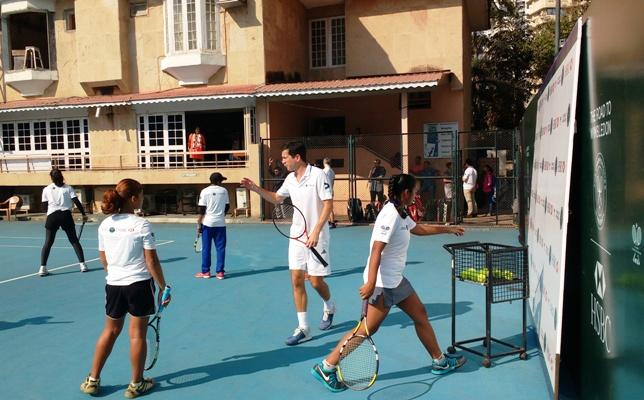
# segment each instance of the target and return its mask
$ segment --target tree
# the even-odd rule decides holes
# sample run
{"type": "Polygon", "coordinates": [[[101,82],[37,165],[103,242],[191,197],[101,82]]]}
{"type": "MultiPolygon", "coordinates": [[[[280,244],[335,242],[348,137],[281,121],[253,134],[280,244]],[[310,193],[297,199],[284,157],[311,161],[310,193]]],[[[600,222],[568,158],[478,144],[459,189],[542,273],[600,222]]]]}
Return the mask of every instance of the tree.
{"type": "Polygon", "coordinates": [[[493,29],[473,34],[473,57],[472,72],[473,124],[474,129],[487,129],[491,128],[508,129],[518,126],[528,100],[534,87],[532,76],[533,54],[530,47],[531,33],[526,21],[517,13],[515,5],[509,0],[498,0],[491,3],[490,14],[493,29]]]}
{"type": "MultiPolygon", "coordinates": [[[[540,82],[546,75],[551,65],[554,61],[554,36],[555,20],[550,20],[537,26],[533,30],[533,38],[530,44],[530,49],[534,56],[533,75],[535,80],[540,82]]],[[[560,19],[560,38],[564,39],[568,37],[578,19],[585,11],[591,2],[586,2],[574,7],[567,8],[562,11],[562,15],[560,19]]]]}

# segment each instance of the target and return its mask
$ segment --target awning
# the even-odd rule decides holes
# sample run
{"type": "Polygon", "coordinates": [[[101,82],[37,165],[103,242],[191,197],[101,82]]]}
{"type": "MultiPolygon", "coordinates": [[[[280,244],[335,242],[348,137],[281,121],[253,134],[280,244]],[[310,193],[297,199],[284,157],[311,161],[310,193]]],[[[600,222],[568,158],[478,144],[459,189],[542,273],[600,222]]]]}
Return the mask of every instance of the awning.
{"type": "Polygon", "coordinates": [[[449,74],[449,70],[427,72],[350,78],[340,80],[299,82],[293,83],[281,83],[262,85],[224,85],[174,88],[165,91],[131,94],[59,98],[39,98],[13,101],[0,104],[0,113],[62,109],[135,105],[203,100],[217,100],[247,98],[264,98],[290,96],[308,96],[353,93],[357,94],[378,91],[394,91],[429,88],[437,86],[441,78],[449,74]]]}
{"type": "Polygon", "coordinates": [[[21,100],[0,104],[0,113],[61,109],[99,107],[118,106],[198,100],[214,100],[244,98],[253,98],[257,85],[222,85],[218,86],[209,86],[186,88],[178,88],[157,92],[117,95],[59,98],[41,98],[25,100],[21,100]]]}
{"type": "Polygon", "coordinates": [[[441,71],[364,77],[349,78],[340,80],[314,81],[304,82],[270,84],[259,87],[256,92],[256,97],[301,96],[321,95],[351,93],[361,93],[377,91],[419,89],[437,86],[440,79],[451,71],[442,69],[441,71]]]}

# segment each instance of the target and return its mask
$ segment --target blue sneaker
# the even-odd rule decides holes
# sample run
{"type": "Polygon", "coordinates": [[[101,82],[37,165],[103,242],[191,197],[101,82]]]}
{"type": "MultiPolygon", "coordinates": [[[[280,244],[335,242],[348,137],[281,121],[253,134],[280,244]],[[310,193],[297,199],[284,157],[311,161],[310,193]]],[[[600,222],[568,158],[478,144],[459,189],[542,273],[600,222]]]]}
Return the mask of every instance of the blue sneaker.
{"type": "Polygon", "coordinates": [[[309,329],[303,329],[299,327],[294,330],[294,331],[293,335],[287,338],[285,343],[290,346],[296,345],[310,340],[313,338],[310,334],[309,329]]]}
{"type": "Polygon", "coordinates": [[[324,311],[319,327],[320,330],[327,330],[331,328],[335,311],[335,308],[331,310],[324,310],[324,311]]]}
{"type": "Polygon", "coordinates": [[[334,392],[340,392],[346,390],[347,386],[342,382],[338,380],[337,375],[337,369],[329,370],[325,369],[322,364],[315,364],[311,370],[311,374],[326,387],[329,391],[334,392]]]}
{"type": "Polygon", "coordinates": [[[460,367],[466,363],[466,359],[464,356],[456,357],[449,357],[445,356],[442,362],[436,362],[435,360],[432,362],[431,373],[437,375],[441,375],[446,374],[460,367]]]}

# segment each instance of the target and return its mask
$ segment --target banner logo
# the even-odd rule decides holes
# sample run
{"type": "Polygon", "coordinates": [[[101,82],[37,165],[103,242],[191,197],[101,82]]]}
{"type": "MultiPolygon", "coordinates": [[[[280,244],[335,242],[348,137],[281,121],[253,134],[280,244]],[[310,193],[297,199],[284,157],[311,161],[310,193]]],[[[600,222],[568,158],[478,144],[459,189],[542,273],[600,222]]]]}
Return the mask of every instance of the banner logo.
{"type": "Polygon", "coordinates": [[[641,228],[637,222],[632,225],[632,237],[633,245],[632,249],[633,253],[633,257],[632,260],[635,265],[640,266],[641,264],[641,258],[642,252],[640,247],[642,240],[642,232],[641,228]]]}
{"type": "Polygon", "coordinates": [[[603,266],[600,262],[596,262],[595,271],[594,275],[595,281],[596,292],[599,297],[603,300],[605,291],[605,283],[603,266]]]}
{"type": "Polygon", "coordinates": [[[598,338],[604,346],[607,353],[611,353],[609,342],[609,335],[612,336],[612,322],[611,318],[607,313],[604,308],[603,302],[607,285],[603,265],[598,261],[596,261],[594,276],[595,280],[595,287],[596,295],[591,292],[590,295],[590,323],[598,338]]]}
{"type": "Polygon", "coordinates": [[[607,186],[606,169],[603,156],[600,152],[596,157],[593,184],[594,194],[593,198],[594,200],[595,216],[598,229],[602,229],[605,222],[607,202],[607,186]]]}

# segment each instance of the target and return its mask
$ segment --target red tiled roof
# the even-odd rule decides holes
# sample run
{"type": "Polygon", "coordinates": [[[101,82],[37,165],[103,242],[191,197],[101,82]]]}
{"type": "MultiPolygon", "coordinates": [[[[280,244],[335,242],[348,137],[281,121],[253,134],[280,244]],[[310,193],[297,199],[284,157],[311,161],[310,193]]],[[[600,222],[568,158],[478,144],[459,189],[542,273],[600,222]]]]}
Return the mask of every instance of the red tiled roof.
{"type": "Polygon", "coordinates": [[[350,78],[339,80],[315,81],[305,82],[270,84],[259,87],[255,94],[259,97],[285,95],[299,95],[333,93],[346,92],[360,92],[377,90],[398,89],[405,89],[409,88],[434,86],[443,75],[450,72],[447,70],[427,72],[403,74],[350,78]]]}
{"type": "Polygon", "coordinates": [[[5,103],[0,103],[0,113],[4,112],[62,108],[74,108],[96,106],[123,105],[172,101],[207,99],[211,97],[219,98],[290,96],[341,93],[418,88],[435,86],[443,75],[448,74],[448,70],[430,72],[364,77],[350,78],[339,80],[268,84],[264,85],[225,85],[176,88],[157,92],[114,95],[105,95],[81,97],[55,98],[39,98],[13,101],[5,103]]]}
{"type": "Polygon", "coordinates": [[[199,98],[218,97],[252,97],[258,85],[220,85],[216,86],[186,87],[176,88],[158,92],[112,95],[105,95],[81,97],[55,98],[39,98],[13,101],[6,103],[0,103],[0,112],[5,111],[17,111],[29,109],[68,108],[73,108],[85,106],[93,106],[124,105],[151,100],[155,100],[191,98],[195,97],[199,98]]]}

